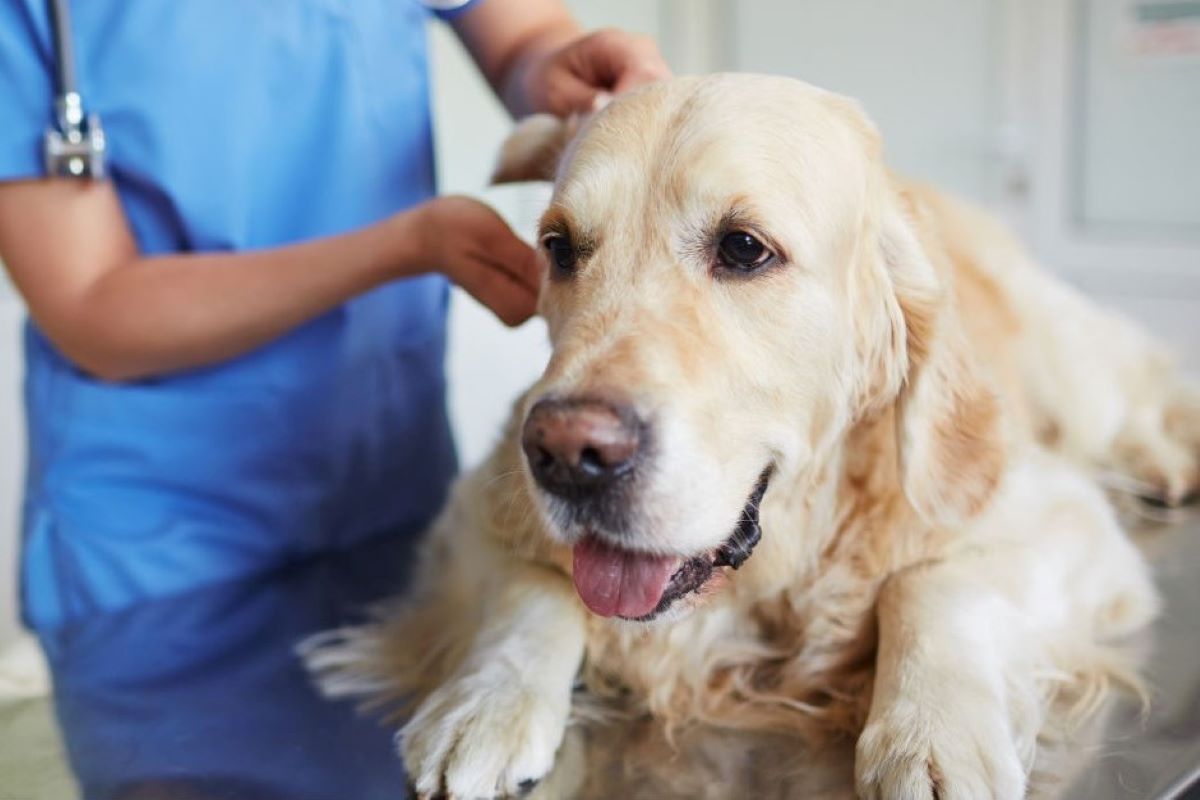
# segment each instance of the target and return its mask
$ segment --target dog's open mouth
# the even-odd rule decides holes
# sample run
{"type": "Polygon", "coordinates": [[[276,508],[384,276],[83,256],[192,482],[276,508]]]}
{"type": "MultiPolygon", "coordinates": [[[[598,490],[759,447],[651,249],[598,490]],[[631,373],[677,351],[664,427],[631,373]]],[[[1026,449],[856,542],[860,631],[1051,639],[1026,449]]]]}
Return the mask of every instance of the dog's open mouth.
{"type": "Polygon", "coordinates": [[[721,567],[739,568],[749,557],[761,537],[758,511],[770,477],[770,469],[763,473],[747,501],[740,520],[729,537],[716,549],[703,552],[689,558],[659,555],[617,547],[590,534],[575,545],[573,557],[574,582],[582,600],[592,612],[605,617],[618,617],[639,621],[649,620],[669,608],[676,600],[701,590],[721,567]]]}

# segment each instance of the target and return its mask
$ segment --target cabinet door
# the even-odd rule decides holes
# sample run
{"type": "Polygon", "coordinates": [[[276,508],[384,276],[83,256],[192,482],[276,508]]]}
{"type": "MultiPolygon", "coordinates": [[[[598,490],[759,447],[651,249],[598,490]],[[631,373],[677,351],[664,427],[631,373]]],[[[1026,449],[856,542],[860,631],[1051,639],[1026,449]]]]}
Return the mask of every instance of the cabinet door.
{"type": "Polygon", "coordinates": [[[1047,0],[1016,6],[1025,16],[1022,27],[1033,46],[1025,77],[1038,135],[1034,138],[1030,220],[1039,252],[1050,262],[1082,280],[1120,292],[1200,296],[1200,5],[1166,0],[1047,0]]]}

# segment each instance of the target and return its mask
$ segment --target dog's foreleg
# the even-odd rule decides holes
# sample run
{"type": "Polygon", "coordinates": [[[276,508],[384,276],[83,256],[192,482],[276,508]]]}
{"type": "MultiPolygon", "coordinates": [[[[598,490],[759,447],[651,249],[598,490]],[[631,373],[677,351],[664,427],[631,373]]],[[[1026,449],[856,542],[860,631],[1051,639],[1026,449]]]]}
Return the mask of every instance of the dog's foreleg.
{"type": "Polygon", "coordinates": [[[1023,798],[1026,776],[1019,731],[1014,730],[1007,678],[1023,628],[1018,614],[999,593],[989,587],[981,571],[953,562],[911,568],[894,576],[883,586],[878,603],[879,643],[874,691],[868,721],[856,750],[856,776],[858,791],[863,798],[941,798],[1023,798]]]}
{"type": "Polygon", "coordinates": [[[1056,462],[1037,461],[1012,471],[992,510],[963,533],[962,549],[942,560],[912,566],[889,577],[879,593],[877,608],[879,638],[874,692],[866,726],[856,749],[856,775],[859,794],[872,798],[1018,798],[1024,795],[1047,705],[1045,677],[1097,674],[1129,679],[1125,667],[1103,643],[1144,626],[1156,612],[1157,600],[1147,565],[1120,528],[1102,494],[1082,476],[1056,462]]]}
{"type": "Polygon", "coordinates": [[[521,794],[550,770],[566,729],[573,683],[583,655],[585,627],[584,613],[567,578],[532,564],[509,564],[510,574],[495,582],[496,590],[485,610],[485,618],[464,661],[451,677],[423,701],[400,734],[401,750],[410,779],[420,796],[446,795],[464,798],[483,798],[521,794]]]}

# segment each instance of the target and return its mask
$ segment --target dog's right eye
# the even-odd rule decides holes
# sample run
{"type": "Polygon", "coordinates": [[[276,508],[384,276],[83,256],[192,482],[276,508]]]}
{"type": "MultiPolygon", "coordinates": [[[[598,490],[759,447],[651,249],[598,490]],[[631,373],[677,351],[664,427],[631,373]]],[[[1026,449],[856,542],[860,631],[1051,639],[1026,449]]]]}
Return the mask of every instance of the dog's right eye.
{"type": "Polygon", "coordinates": [[[577,259],[577,251],[568,237],[558,234],[549,236],[544,239],[544,245],[551,259],[557,268],[568,273],[574,269],[577,259]]]}
{"type": "Polygon", "coordinates": [[[734,231],[724,235],[719,243],[717,251],[718,259],[724,267],[741,272],[752,272],[766,266],[773,261],[774,255],[764,244],[755,237],[743,231],[734,231]]]}

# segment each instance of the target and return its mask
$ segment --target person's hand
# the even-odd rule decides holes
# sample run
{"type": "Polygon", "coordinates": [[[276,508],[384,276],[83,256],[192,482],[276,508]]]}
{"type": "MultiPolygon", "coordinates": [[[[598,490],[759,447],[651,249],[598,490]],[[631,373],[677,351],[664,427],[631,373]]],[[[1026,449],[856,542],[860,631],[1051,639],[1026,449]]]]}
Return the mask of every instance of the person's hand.
{"type": "Polygon", "coordinates": [[[536,251],[520,239],[494,210],[479,201],[458,195],[434,198],[419,207],[416,222],[423,258],[489,309],[508,326],[516,326],[530,318],[535,312],[540,283],[540,272],[536,251]]]}
{"type": "Polygon", "coordinates": [[[561,117],[576,113],[589,113],[602,107],[610,97],[671,76],[670,71],[655,42],[648,37],[613,29],[606,29],[577,38],[558,48],[532,58],[517,77],[525,104],[530,110],[546,111],[561,117]]]}

